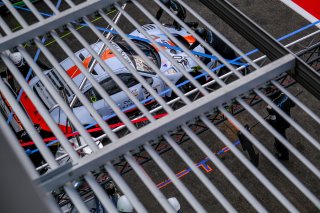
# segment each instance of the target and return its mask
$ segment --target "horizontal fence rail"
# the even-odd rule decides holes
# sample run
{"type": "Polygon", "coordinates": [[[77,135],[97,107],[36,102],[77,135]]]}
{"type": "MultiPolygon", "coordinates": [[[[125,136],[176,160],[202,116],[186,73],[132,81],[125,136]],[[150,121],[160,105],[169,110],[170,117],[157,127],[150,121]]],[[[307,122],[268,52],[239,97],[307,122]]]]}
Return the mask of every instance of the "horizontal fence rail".
{"type": "MultiPolygon", "coordinates": [[[[318,94],[320,63],[320,48],[319,30],[312,31],[317,22],[278,39],[272,37],[227,1],[214,5],[209,1],[202,1],[201,8],[205,11],[214,12],[239,33],[240,42],[233,42],[215,28],[213,23],[185,1],[179,0],[166,2],[158,0],[150,1],[103,1],[99,0],[75,1],[34,1],[30,0],[16,1],[2,0],[0,4],[0,114],[1,134],[5,136],[0,145],[13,152],[5,163],[9,167],[22,166],[25,170],[23,177],[40,195],[21,202],[43,203],[37,209],[67,212],[116,212],[121,211],[121,200],[125,197],[128,206],[138,212],[160,211],[177,212],[178,208],[171,203],[170,197],[177,197],[181,211],[210,212],[215,207],[227,212],[248,211],[268,212],[278,209],[294,212],[320,210],[319,187],[320,172],[318,158],[320,149],[318,128],[320,123],[318,94]],[[260,48],[249,52],[239,43],[260,48]],[[289,43],[284,40],[294,35],[300,38],[289,43]],[[113,193],[107,190],[112,185],[113,193]]],[[[9,187],[9,191],[31,193],[30,186],[14,189],[9,187]]],[[[6,200],[15,200],[3,191],[6,200]]],[[[12,185],[20,179],[14,176],[11,181],[12,185]]],[[[23,211],[23,206],[16,205],[17,211],[23,211]]]]}

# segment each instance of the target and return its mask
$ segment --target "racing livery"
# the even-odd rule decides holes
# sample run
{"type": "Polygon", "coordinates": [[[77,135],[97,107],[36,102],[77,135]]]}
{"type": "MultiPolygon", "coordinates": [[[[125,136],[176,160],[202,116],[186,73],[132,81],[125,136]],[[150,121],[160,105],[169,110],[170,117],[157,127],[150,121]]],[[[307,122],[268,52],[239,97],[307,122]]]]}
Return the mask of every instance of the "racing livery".
{"type": "MultiPolygon", "coordinates": [[[[111,43],[121,54],[126,61],[137,70],[142,77],[159,93],[169,89],[159,77],[130,46],[123,41],[115,41],[111,43]]],[[[175,84],[184,77],[164,55],[151,45],[139,31],[136,30],[129,34],[131,39],[162,72],[175,84]]],[[[99,55],[103,60],[112,70],[127,86],[132,94],[141,102],[151,96],[134,77],[130,72],[110,50],[107,49],[99,55]]],[[[48,92],[43,84],[37,76],[29,81],[30,86],[47,108],[55,121],[66,134],[71,131],[67,117],[48,92]]],[[[111,97],[121,110],[127,112],[133,104],[129,98],[103,69],[97,62],[93,68],[92,74],[95,78],[111,97]]],[[[113,111],[92,86],[89,81],[86,83],[82,89],[83,94],[88,98],[92,105],[103,118],[107,120],[112,117],[113,111]]],[[[33,123],[39,126],[40,130],[50,132],[49,128],[34,106],[31,101],[24,92],[21,98],[21,102],[33,123]]],[[[69,102],[73,99],[74,94],[62,78],[54,68],[43,72],[59,92],[62,87],[67,101],[69,102]]],[[[194,69],[197,65],[189,56],[182,51],[165,47],[162,48],[187,71],[193,73],[194,69]]],[[[60,63],[78,87],[85,77],[69,57],[60,63]]],[[[152,24],[142,26],[145,31],[154,38],[155,41],[166,45],[175,46],[175,44],[164,34],[160,30],[156,25],[152,24]]],[[[186,46],[189,46],[196,41],[184,28],[177,29],[170,26],[166,26],[167,30],[186,46]]],[[[86,108],[79,102],[74,105],[72,109],[75,114],[83,125],[95,123],[95,121],[86,108]]],[[[94,60],[86,49],[81,49],[74,54],[81,60],[85,67],[89,67],[94,60]]],[[[97,52],[104,43],[98,42],[90,46],[97,52]]],[[[194,50],[199,52],[204,53],[204,49],[200,45],[194,50]]],[[[171,93],[169,92],[161,95],[170,97],[171,93]]]]}

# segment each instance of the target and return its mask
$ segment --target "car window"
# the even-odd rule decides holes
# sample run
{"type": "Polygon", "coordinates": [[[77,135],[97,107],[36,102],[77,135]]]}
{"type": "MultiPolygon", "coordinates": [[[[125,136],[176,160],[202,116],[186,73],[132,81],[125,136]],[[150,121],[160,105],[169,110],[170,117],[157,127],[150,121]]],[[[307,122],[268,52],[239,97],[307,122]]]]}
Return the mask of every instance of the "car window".
{"type": "MultiPolygon", "coordinates": [[[[155,74],[155,73],[135,51],[126,43],[122,41],[118,41],[120,42],[117,42],[118,46],[122,48],[124,52],[126,52],[131,59],[135,62],[137,70],[144,72],[155,74]]],[[[148,44],[148,43],[136,40],[132,40],[139,48],[139,49],[143,51],[148,58],[159,68],[160,68],[161,64],[161,59],[159,54],[152,45],[148,44]]]]}
{"type": "MultiPolygon", "coordinates": [[[[161,65],[161,60],[159,55],[157,51],[149,44],[144,42],[134,41],[137,45],[145,54],[159,69],[161,65]]],[[[150,71],[148,72],[152,72],[152,70],[153,69],[149,68],[150,71]]]]}
{"type": "MultiPolygon", "coordinates": [[[[115,94],[121,92],[121,89],[111,77],[108,78],[100,82],[100,84],[104,89],[110,96],[115,94]]],[[[118,74],[118,76],[127,86],[129,88],[135,85],[139,84],[139,82],[135,79],[133,75],[128,73],[120,73],[122,74],[118,74]]],[[[84,94],[88,99],[91,102],[95,102],[101,99],[103,99],[102,98],[94,88],[91,88],[84,93],[84,94]]],[[[76,106],[80,106],[80,102],[77,102],[76,106]]]]}
{"type": "Polygon", "coordinates": [[[139,83],[133,75],[128,73],[123,73],[118,75],[119,77],[125,84],[129,88],[139,83]]]}
{"type": "MultiPolygon", "coordinates": [[[[104,89],[110,96],[117,93],[121,91],[121,90],[117,84],[115,83],[113,79],[109,77],[109,78],[106,79],[100,82],[100,84],[104,89]]],[[[90,89],[84,93],[86,97],[91,101],[89,102],[95,102],[101,99],[103,99],[102,98],[97,91],[93,88],[90,89]]]]}
{"type": "Polygon", "coordinates": [[[112,95],[121,91],[120,87],[117,85],[111,77],[107,78],[108,79],[101,81],[103,82],[100,82],[101,85],[104,89],[109,95],[112,95]]]}

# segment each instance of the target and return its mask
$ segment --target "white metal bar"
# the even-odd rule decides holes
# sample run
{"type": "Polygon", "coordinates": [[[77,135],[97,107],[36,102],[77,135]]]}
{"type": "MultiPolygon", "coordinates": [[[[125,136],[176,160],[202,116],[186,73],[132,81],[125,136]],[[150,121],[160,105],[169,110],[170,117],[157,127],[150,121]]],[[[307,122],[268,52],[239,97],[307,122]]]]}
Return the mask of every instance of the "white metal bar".
{"type": "Polygon", "coordinates": [[[60,183],[59,181],[66,181],[75,176],[82,175],[82,171],[86,168],[98,167],[108,160],[111,160],[116,157],[123,154],[125,152],[143,144],[147,141],[154,139],[154,137],[159,136],[176,127],[183,123],[187,122],[195,117],[211,110],[216,106],[225,103],[226,100],[230,100],[242,94],[255,87],[260,85],[264,82],[277,76],[287,70],[292,68],[294,61],[293,62],[294,56],[288,55],[259,69],[259,72],[254,72],[249,75],[247,75],[240,79],[225,86],[223,90],[221,89],[209,94],[204,98],[199,99],[185,106],[181,110],[177,110],[170,116],[166,116],[156,122],[150,124],[129,135],[123,137],[118,139],[117,143],[108,144],[108,149],[102,149],[94,155],[91,155],[86,158],[80,159],[78,164],[73,167],[72,172],[72,176],[69,175],[68,169],[61,174],[60,178],[54,177],[49,181],[45,181],[43,184],[47,186],[48,189],[60,183]],[[246,82],[246,86],[242,85],[246,82]]]}
{"type": "MultiPolygon", "coordinates": [[[[114,28],[123,39],[137,52],[141,55],[146,62],[161,78],[182,100],[186,103],[190,102],[189,101],[189,99],[185,97],[185,95],[178,89],[176,87],[160,70],[159,68],[158,68],[146,57],[145,56],[136,46],[133,42],[128,39],[126,35],[118,26],[113,24],[105,14],[100,12],[100,14],[110,25],[114,27],[114,28]]],[[[123,10],[122,12],[124,12],[123,10]]]]}
{"type": "Polygon", "coordinates": [[[255,92],[269,105],[283,118],[293,127],[307,139],[316,149],[320,151],[320,143],[305,130],[291,118],[277,106],[267,97],[260,91],[256,89],[253,91],[255,92]]]}
{"type": "Polygon", "coordinates": [[[15,113],[19,118],[23,125],[23,126],[28,133],[31,139],[32,139],[39,150],[41,154],[51,168],[54,169],[58,167],[58,163],[55,160],[54,156],[45,144],[40,136],[32,123],[25,113],[21,106],[20,105],[13,96],[9,89],[5,85],[2,79],[0,79],[0,90],[8,101],[10,105],[15,113]]]}
{"type": "Polygon", "coordinates": [[[115,0],[90,0],[75,6],[60,13],[48,18],[43,21],[33,24],[20,30],[9,36],[4,37],[0,39],[1,46],[0,47],[0,52],[8,49],[34,38],[39,35],[47,33],[49,30],[57,28],[61,26],[66,23],[68,23],[93,12],[96,11],[96,8],[103,8],[108,6],[112,4],[115,0]]]}
{"type": "MultiPolygon", "coordinates": [[[[212,78],[216,80],[216,81],[219,85],[223,85],[223,81],[220,80],[217,75],[210,70],[205,64],[192,54],[191,53],[187,48],[183,46],[184,45],[173,36],[163,27],[159,21],[155,19],[151,13],[147,11],[145,7],[143,7],[140,3],[135,0],[132,0],[133,3],[154,23],[157,24],[157,25],[161,30],[163,32],[176,44],[177,44],[179,48],[180,48],[193,60],[212,78]]],[[[227,67],[231,70],[235,69],[229,64],[227,67]]],[[[167,13],[167,8],[165,8],[164,9],[167,13]]]]}
{"type": "MultiPolygon", "coordinates": [[[[194,78],[190,73],[186,72],[183,67],[179,64],[165,51],[163,49],[157,42],[155,42],[153,38],[148,34],[146,32],[127,12],[121,9],[121,7],[117,4],[115,4],[116,8],[121,11],[124,15],[137,29],[140,32],[154,45],[158,48],[160,53],[162,53],[172,64],[173,62],[174,67],[178,69],[192,84],[196,86],[202,94],[208,94],[208,92],[202,87],[198,81],[194,79],[194,78]]],[[[134,46],[134,44],[129,44],[132,46],[134,46]]],[[[138,47],[136,51],[139,51],[138,47]]]]}
{"type": "MultiPolygon", "coordinates": [[[[107,45],[118,58],[121,62],[121,63],[125,65],[128,69],[134,76],[143,86],[145,88],[146,88],[159,104],[164,107],[164,109],[168,112],[172,111],[170,107],[164,102],[163,98],[160,97],[137,71],[122,57],[106,39],[102,37],[101,33],[93,26],[86,20],[85,20],[93,31],[97,34],[102,41],[107,44],[107,45]]],[[[125,34],[121,31],[120,33],[120,28],[113,22],[109,19],[110,18],[101,11],[98,12],[100,13],[102,18],[103,18],[122,36],[125,34]]],[[[154,66],[155,65],[146,57],[144,57],[144,54],[135,48],[136,45],[128,39],[125,39],[127,42],[132,48],[138,52],[141,57],[148,63],[148,65],[154,66]],[[149,64],[147,61],[149,60],[149,64]],[[128,43],[129,40],[130,43],[128,43]]],[[[120,13],[123,14],[124,10],[120,7],[118,7],[120,13]]]]}
{"type": "Polygon", "coordinates": [[[72,2],[74,1],[69,0],[65,0],[65,1],[71,8],[75,6],[76,5],[72,2]]]}
{"type": "MultiPolygon", "coordinates": [[[[154,1],[173,18],[183,27],[189,31],[189,33],[199,41],[203,42],[203,45],[211,51],[225,66],[226,67],[233,72],[240,78],[241,76],[241,74],[225,59],[216,51],[209,45],[199,36],[188,26],[182,21],[174,14],[161,2],[157,0],[154,1]]],[[[201,61],[192,54],[191,53],[188,48],[184,47],[181,43],[178,43],[179,47],[188,55],[200,65],[201,62],[203,65],[203,62],[201,61]]],[[[204,65],[205,71],[210,75],[209,73],[212,73],[204,63],[204,65]]],[[[217,82],[221,85],[219,82],[219,81],[217,82]]],[[[257,66],[256,66],[257,68],[259,67],[257,66]]]]}
{"type": "Polygon", "coordinates": [[[87,132],[78,119],[73,113],[73,112],[69,107],[68,105],[58,93],[52,84],[43,73],[39,66],[35,63],[31,57],[27,52],[22,46],[19,46],[18,49],[22,55],[26,60],[35,73],[46,87],[46,88],[61,108],[67,115],[70,121],[77,129],[81,135],[86,141],[92,151],[97,151],[98,149],[97,145],[95,143],[88,132],[87,132]]]}
{"type": "Polygon", "coordinates": [[[80,61],[73,53],[71,50],[62,39],[58,36],[56,32],[52,32],[51,34],[60,46],[63,47],[66,53],[71,59],[79,69],[92,85],[94,88],[102,97],[109,105],[115,113],[127,126],[127,127],[130,126],[130,121],[127,117],[119,108],[113,100],[101,86],[93,77],[90,73],[88,73],[86,69],[80,61]]]}
{"type": "MultiPolygon", "coordinates": [[[[146,37],[154,44],[155,43],[160,52],[174,64],[174,67],[178,69],[192,84],[198,88],[199,88],[199,91],[204,94],[208,94],[208,93],[205,89],[201,87],[200,83],[196,80],[194,78],[190,73],[185,70],[184,69],[183,67],[174,60],[172,58],[169,54],[164,51],[163,51],[162,47],[152,40],[155,40],[150,37],[151,36],[146,37]]],[[[128,16],[128,12],[126,16],[131,23],[134,23],[135,21],[132,17],[128,16]]],[[[144,29],[143,29],[139,26],[138,30],[142,29],[139,31],[145,35],[146,34],[144,29]]],[[[115,3],[116,8],[121,11],[121,7],[118,5],[120,4],[115,3]]],[[[127,13],[126,12],[122,10],[123,13],[127,13]]],[[[157,23],[155,23],[158,27],[159,27],[157,23]]],[[[137,25],[134,26],[138,26],[138,23],[137,25]]],[[[161,25],[160,28],[162,27],[161,25]]]]}
{"type": "MultiPolygon", "coordinates": [[[[316,31],[301,38],[297,40],[286,45],[285,46],[285,47],[289,47],[297,43],[306,39],[319,33],[320,33],[320,31],[316,31]]],[[[203,87],[206,87],[215,83],[216,82],[214,79],[210,81],[201,86],[203,87]]],[[[180,97],[178,97],[174,99],[166,103],[169,105],[176,102],[180,100],[180,97]]],[[[219,77],[221,79],[223,79],[233,74],[232,73],[231,71],[219,77]]],[[[262,60],[268,58],[264,55],[254,60],[254,62],[258,62],[262,60]]],[[[194,89],[185,94],[187,96],[194,93],[198,91],[198,88],[194,88],[194,89]]],[[[160,106],[150,111],[150,113],[152,113],[160,110],[163,108],[160,106]]],[[[245,68],[247,66],[241,66],[237,68],[237,70],[241,70],[245,68]]],[[[115,130],[112,131],[117,131],[123,128],[123,126],[113,129],[115,130]]],[[[140,118],[143,116],[140,116],[136,118],[140,118]]]]}
{"type": "MultiPolygon", "coordinates": [[[[1,16],[0,17],[0,25],[1,27],[7,35],[7,36],[13,33],[12,32],[11,30],[1,16]]],[[[4,36],[0,35],[0,38],[4,36]]]]}
{"type": "MultiPolygon", "coordinates": [[[[78,40],[89,52],[99,63],[101,67],[102,67],[121,89],[130,99],[137,107],[150,121],[151,122],[155,120],[154,118],[149,112],[143,104],[141,104],[137,97],[132,94],[129,89],[125,84],[112,70],[100,57],[85,40],[71,25],[67,25],[69,29],[78,40]]],[[[92,24],[87,20],[84,21],[88,24],[92,24]]],[[[111,46],[110,44],[109,42],[109,46],[111,46]]],[[[113,51],[114,52],[118,50],[113,51]]]]}
{"type": "Polygon", "coordinates": [[[39,20],[37,21],[43,21],[44,19],[37,9],[35,7],[30,1],[31,0],[24,0],[24,2],[27,6],[32,12],[34,16],[39,20]]]}
{"type": "Polygon", "coordinates": [[[74,150],[60,129],[51,117],[45,107],[39,99],[34,93],[29,86],[19,71],[12,63],[9,59],[2,55],[3,56],[1,56],[3,60],[12,72],[12,74],[30,99],[34,102],[33,103],[46,122],[49,127],[66,150],[71,150],[68,152],[73,160],[75,160],[78,158],[76,153],[71,151],[72,150],[74,150]]]}
{"type": "Polygon", "coordinates": [[[235,147],[231,141],[213,124],[209,121],[207,117],[203,116],[202,115],[200,119],[201,119],[211,131],[214,134],[228,147],[243,164],[247,167],[250,172],[255,175],[255,176],[279,201],[281,203],[291,212],[299,212],[287,198],[269,181],[257,168],[253,166],[251,162],[244,156],[244,154],[239,151],[237,147],[235,147]]]}
{"type": "Polygon", "coordinates": [[[45,200],[47,204],[50,209],[51,212],[61,212],[61,208],[60,207],[51,193],[50,194],[48,193],[44,199],[45,200]]]}
{"type": "Polygon", "coordinates": [[[189,127],[185,124],[183,124],[181,128],[183,129],[183,130],[190,138],[199,148],[214,164],[229,181],[245,198],[252,206],[254,208],[259,212],[267,212],[267,211],[262,205],[251,193],[232,173],[221,161],[218,157],[213,154],[210,150],[189,127]]]}
{"type": "MultiPolygon", "coordinates": [[[[295,62],[296,58],[292,55],[285,56],[260,68],[255,62],[267,58],[263,56],[255,60],[250,59],[182,0],[177,1],[228,45],[243,57],[256,71],[246,76],[242,76],[239,70],[246,67],[235,68],[219,55],[182,21],[158,0],[154,1],[192,35],[207,49],[217,56],[231,71],[219,78],[195,56],[175,38],[138,1],[132,0],[133,4],[153,22],[190,57],[204,69],[213,80],[201,86],[195,79],[172,60],[152,38],[139,25],[131,15],[115,4],[116,8],[126,16],[128,21],[165,55],[196,88],[184,94],[161,73],[161,72],[146,56],[102,10],[103,6],[112,5],[115,1],[91,0],[77,5],[71,0],[65,2],[71,7],[60,13],[49,0],[44,1],[56,15],[44,19],[30,1],[26,0],[26,4],[40,22],[13,33],[0,16],[0,24],[6,36],[0,38],[0,49],[1,57],[26,94],[32,101],[39,113],[48,124],[54,134],[68,153],[56,159],[61,159],[69,155],[74,162],[35,179],[35,182],[49,192],[63,187],[79,212],[87,212],[88,209],[83,198],[72,185],[72,181],[84,178],[89,185],[87,189],[92,191],[108,212],[116,212],[108,197],[90,171],[94,169],[104,167],[130,201],[137,212],[148,212],[131,189],[112,164],[124,155],[125,159],[150,192],[165,210],[173,212],[172,206],[168,203],[167,199],[148,176],[129,151],[135,150],[142,145],[150,156],[196,211],[205,211],[204,206],[197,201],[196,194],[192,194],[182,183],[171,170],[170,165],[163,160],[148,142],[163,137],[194,173],[210,192],[227,211],[237,212],[231,204],[209,179],[199,170],[191,159],[173,139],[168,132],[182,125],[184,131],[218,168],[243,196],[257,211],[266,212],[265,208],[252,194],[207,147],[204,142],[186,124],[199,117],[205,124],[224,144],[228,146],[237,158],[270,192],[281,204],[291,212],[297,212],[296,207],[256,168],[249,161],[231,142],[228,138],[203,115],[216,107],[239,129],[283,175],[315,205],[320,203],[319,199],[306,187],[285,167],[277,161],[273,155],[230,114],[221,105],[235,100],[261,123],[263,127],[283,143],[297,158],[302,163],[319,179],[320,175],[319,169],[314,165],[272,127],[250,106],[240,96],[252,90],[265,102],[270,105],[282,116],[291,123],[292,119],[276,106],[261,92],[257,88],[269,81],[286,95],[320,125],[320,118],[310,109],[276,81],[278,75],[295,68],[295,62]],[[38,47],[70,87],[83,105],[87,109],[102,128],[104,132],[96,138],[92,138],[76,118],[71,123],[76,123],[75,130],[86,135],[86,139],[96,152],[84,158],[80,158],[76,151],[88,146],[87,144],[74,148],[70,144],[39,99],[33,92],[18,70],[3,51],[16,46],[39,78],[47,87],[49,92],[69,117],[72,111],[59,95],[24,48],[20,44],[30,39],[34,39],[38,47]],[[109,72],[115,81],[149,120],[150,124],[138,130],[87,70],[66,43],[58,35],[53,29],[66,25],[77,41],[85,47],[106,72],[109,72]],[[49,32],[83,74],[124,123],[122,127],[111,130],[109,127],[74,83],[50,51],[42,44],[37,36],[49,32]],[[101,20],[113,26],[117,32],[147,64],[156,71],[163,80],[179,97],[167,103],[112,46],[108,40],[85,16],[94,11],[102,16],[101,20]],[[149,110],[131,95],[130,91],[105,63],[70,22],[82,17],[85,23],[91,30],[91,34],[97,36],[119,59],[161,106],[155,109],[149,110]],[[95,143],[107,136],[113,142],[99,151],[95,143]],[[163,108],[170,115],[156,121],[151,114],[163,108]],[[186,105],[175,111],[170,104],[182,99],[186,105]],[[228,85],[221,79],[234,74],[238,79],[228,85]],[[198,91],[204,96],[192,102],[187,97],[198,91]],[[119,130],[126,127],[130,134],[118,138],[119,130]],[[217,85],[221,88],[210,93],[217,85]],[[213,83],[218,83],[210,88],[213,83]]],[[[31,135],[32,140],[42,144],[43,140],[35,131],[32,124],[19,106],[13,106],[14,110],[18,117],[22,118],[24,126],[28,125],[26,132],[31,135]]],[[[320,144],[300,125],[293,121],[293,125],[319,152],[320,144]]],[[[19,105],[7,88],[0,78],[0,90],[8,100],[10,105],[19,105]]],[[[287,45],[292,45],[309,37],[317,35],[318,31],[287,45]]],[[[51,164],[57,163],[49,151],[51,164]]],[[[33,177],[37,178],[37,173],[33,170],[33,177]]],[[[14,11],[12,15],[16,17],[17,13],[13,7],[14,11]]],[[[43,144],[40,152],[47,147],[43,144]]],[[[51,196],[48,201],[54,204],[51,196]]],[[[53,204],[52,209],[57,209],[53,204]]],[[[47,154],[42,154],[48,158],[47,154]]]]}
{"type": "MultiPolygon", "coordinates": [[[[320,31],[318,30],[299,39],[284,46],[289,47],[310,37],[315,35],[319,33],[320,31]]],[[[179,97],[176,98],[172,100],[167,103],[169,105],[179,100],[181,98],[179,97]]],[[[152,113],[162,109],[162,106],[160,106],[150,111],[150,113],[152,113]]],[[[114,132],[116,132],[122,129],[123,129],[124,125],[111,130],[114,132]]],[[[229,72],[224,75],[219,77],[221,79],[228,76],[232,74],[232,72],[229,72]]],[[[267,57],[265,56],[263,56],[259,58],[254,60],[254,62],[257,62],[267,57]]],[[[207,86],[212,84],[216,81],[214,80],[213,80],[209,82],[203,85],[203,86],[207,86]]],[[[197,91],[199,90],[196,87],[195,89],[185,94],[187,95],[197,91]]],[[[87,145],[83,145],[79,147],[75,150],[79,150],[84,148],[88,146],[87,145]]],[[[65,154],[56,159],[57,160],[58,160],[68,156],[68,154],[65,154]]],[[[36,169],[38,170],[43,168],[48,164],[44,164],[44,165],[36,169]]],[[[240,66],[242,67],[236,68],[239,70],[244,68],[244,66],[240,66]]],[[[106,137],[108,135],[106,134],[103,135],[98,138],[102,137],[106,137]]],[[[144,116],[140,116],[136,119],[143,117],[144,116]]],[[[316,116],[311,116],[314,118],[316,118],[316,116]]],[[[286,94],[288,95],[287,92],[286,94]]],[[[124,38],[126,38],[125,36],[124,38]]],[[[47,55],[46,53],[45,55],[47,55]]],[[[121,57],[120,59],[122,59],[121,57]]]]}
{"type": "MultiPolygon", "coordinates": [[[[24,149],[17,143],[16,143],[12,141],[13,139],[17,140],[15,135],[12,130],[6,123],[5,119],[4,119],[2,114],[0,114],[0,120],[1,130],[2,130],[0,134],[6,135],[7,136],[2,136],[1,139],[2,139],[1,143],[4,144],[6,143],[3,138],[2,137],[5,137],[12,139],[11,140],[9,144],[11,147],[11,149],[13,149],[23,165],[22,165],[25,170],[28,174],[28,175],[32,180],[38,178],[39,176],[39,174],[34,170],[34,166],[31,161],[25,153],[24,149]]],[[[3,159],[6,160],[7,162],[7,159],[3,159]]]]}
{"type": "MultiPolygon", "coordinates": [[[[97,60],[95,58],[94,60],[91,64],[88,71],[91,73],[96,65],[97,60]]],[[[87,80],[87,78],[84,78],[80,84],[79,87],[80,90],[82,90],[82,89],[85,84],[87,80]]],[[[70,107],[73,107],[76,102],[77,98],[77,96],[74,96],[70,103],[70,107]]],[[[99,49],[98,51],[98,55],[100,55],[106,48],[104,43],[99,49]]],[[[119,11],[113,19],[114,19],[117,23],[120,17],[121,17],[121,13],[119,11]]],[[[67,25],[69,31],[71,27],[73,29],[72,25],[70,24],[67,25]]],[[[106,37],[108,39],[110,37],[111,33],[109,32],[106,37]]],[[[109,24],[107,28],[108,30],[109,28],[109,24]]],[[[110,28],[111,31],[114,28],[110,28]]],[[[127,5],[125,4],[123,7],[124,7],[127,5]]],[[[90,20],[89,22],[91,23],[90,20]]],[[[86,18],[85,16],[84,18],[86,18]]]]}
{"type": "Polygon", "coordinates": [[[212,183],[200,170],[191,159],[183,150],[169,135],[170,134],[164,134],[163,136],[164,138],[176,152],[192,170],[195,174],[209,190],[213,196],[215,196],[217,199],[225,209],[229,212],[237,212],[236,210],[229,202],[224,196],[212,183]]]}
{"type": "MultiPolygon", "coordinates": [[[[223,42],[229,46],[234,50],[251,65],[256,69],[260,68],[259,67],[255,62],[256,61],[253,61],[242,51],[218,31],[207,21],[202,17],[194,10],[187,4],[183,1],[181,0],[177,0],[183,7],[201,22],[205,26],[221,39],[223,42]]],[[[202,42],[200,41],[204,39],[199,39],[200,43],[204,45],[210,52],[214,52],[209,49],[213,48],[211,46],[206,44],[206,42],[202,42]]],[[[192,32],[191,30],[190,33],[192,32]]]]}
{"type": "Polygon", "coordinates": [[[70,88],[75,94],[81,102],[88,110],[106,134],[107,134],[111,141],[115,141],[119,138],[110,130],[110,128],[97,112],[93,107],[92,105],[84,95],[78,88],[74,81],[70,78],[66,72],[61,66],[52,54],[42,43],[39,39],[35,39],[36,44],[46,56],[51,63],[66,82],[67,84],[70,88]]]}
{"type": "Polygon", "coordinates": [[[107,162],[107,163],[104,167],[113,180],[121,190],[127,197],[130,201],[137,212],[146,213],[147,213],[147,211],[143,205],[141,203],[137,197],[134,193],[130,188],[123,178],[116,170],[110,162],[107,162]]]}
{"type": "Polygon", "coordinates": [[[80,212],[78,213],[85,213],[89,212],[89,210],[77,192],[74,188],[72,184],[72,183],[68,182],[70,183],[65,183],[67,184],[63,187],[65,191],[68,195],[73,203],[75,208],[80,212]]]}
{"type": "Polygon", "coordinates": [[[156,163],[172,182],[181,193],[194,209],[198,212],[206,212],[206,211],[196,198],[195,198],[185,185],[178,179],[176,175],[166,163],[152,147],[149,143],[147,143],[143,146],[148,153],[153,159],[156,163]]]}
{"type": "Polygon", "coordinates": [[[279,162],[267,149],[254,137],[241,125],[239,121],[238,121],[226,110],[222,107],[219,107],[219,109],[231,122],[235,124],[238,128],[253,144],[256,148],[260,150],[269,161],[282,173],[310,200],[313,204],[317,206],[320,202],[320,200],[307,189],[289,170],[280,163],[279,162]]]}
{"type": "Polygon", "coordinates": [[[59,8],[55,8],[57,7],[50,1],[52,0],[44,0],[44,1],[48,7],[52,10],[54,14],[58,14],[61,12],[57,9],[59,8]]]}
{"type": "Polygon", "coordinates": [[[3,0],[3,2],[8,9],[13,15],[14,13],[14,16],[22,27],[25,28],[29,27],[28,26],[27,22],[25,20],[20,14],[12,5],[9,1],[10,0],[3,0]]]}
{"type": "Polygon", "coordinates": [[[146,186],[157,200],[162,207],[163,207],[166,212],[169,212],[174,213],[175,211],[171,205],[161,191],[159,190],[151,179],[146,173],[143,169],[136,161],[132,155],[128,152],[124,155],[124,157],[129,164],[136,173],[141,180],[146,186]]]}
{"type": "Polygon", "coordinates": [[[314,174],[319,178],[320,178],[320,171],[305,157],[292,145],[275,129],[260,115],[251,107],[245,101],[240,98],[237,98],[237,101],[250,113],[270,132],[286,147],[287,147],[289,151],[293,154],[314,174]]]}
{"type": "Polygon", "coordinates": [[[304,104],[298,99],[276,81],[271,80],[273,81],[270,82],[273,84],[282,92],[287,96],[298,106],[305,112],[313,119],[319,124],[320,124],[320,119],[318,115],[317,115],[304,104]]]}
{"type": "MultiPolygon", "coordinates": [[[[308,38],[320,33],[320,30],[316,30],[318,31],[315,31],[309,34],[304,36],[304,37],[298,39],[286,45],[285,46],[285,47],[289,47],[302,41],[307,39],[308,38]]],[[[297,54],[300,52],[296,53],[297,54]]]]}
{"type": "Polygon", "coordinates": [[[106,194],[106,193],[96,181],[91,172],[84,176],[84,178],[87,182],[95,194],[102,204],[103,206],[107,211],[107,212],[114,213],[118,213],[114,205],[110,199],[106,194]]]}

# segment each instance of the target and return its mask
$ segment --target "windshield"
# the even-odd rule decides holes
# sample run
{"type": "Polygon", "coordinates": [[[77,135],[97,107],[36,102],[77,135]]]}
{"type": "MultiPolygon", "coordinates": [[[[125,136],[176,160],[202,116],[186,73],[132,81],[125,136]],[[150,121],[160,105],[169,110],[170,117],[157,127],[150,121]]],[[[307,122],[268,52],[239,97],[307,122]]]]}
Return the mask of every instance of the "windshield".
{"type": "MultiPolygon", "coordinates": [[[[152,69],[150,66],[148,66],[146,62],[126,43],[122,41],[116,43],[125,51],[134,62],[136,67],[138,71],[147,72],[152,74],[156,74],[152,69]]],[[[161,66],[161,60],[159,55],[157,51],[149,44],[145,42],[134,40],[133,41],[144,53],[159,69],[161,66]]]]}

